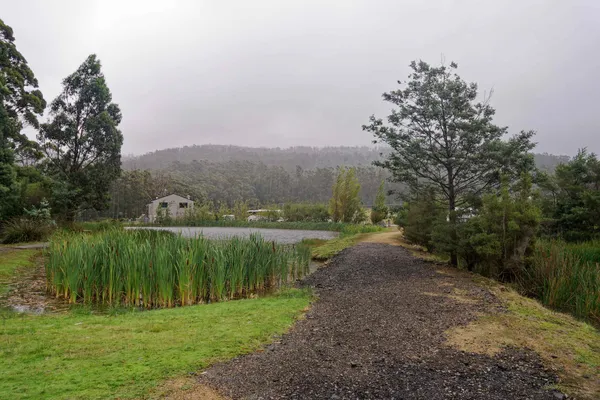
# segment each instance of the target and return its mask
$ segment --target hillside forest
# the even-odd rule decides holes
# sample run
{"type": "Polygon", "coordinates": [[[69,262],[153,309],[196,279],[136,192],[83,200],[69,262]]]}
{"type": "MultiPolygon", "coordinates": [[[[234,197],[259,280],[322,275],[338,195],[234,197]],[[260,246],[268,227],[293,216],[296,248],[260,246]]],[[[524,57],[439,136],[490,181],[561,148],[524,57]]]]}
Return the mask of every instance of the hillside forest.
{"type": "MultiPolygon", "coordinates": [[[[101,212],[86,214],[94,217],[127,218],[136,218],[145,213],[146,206],[151,200],[166,194],[177,193],[203,203],[222,204],[232,207],[236,201],[247,201],[250,207],[258,208],[264,206],[301,202],[324,203],[329,202],[338,167],[355,167],[357,177],[361,187],[360,198],[362,204],[369,207],[373,206],[380,182],[385,179],[386,205],[399,207],[406,198],[406,185],[390,180],[391,175],[386,169],[374,166],[373,162],[384,158],[390,151],[387,146],[365,147],[337,147],[315,148],[311,147],[273,148],[258,148],[217,145],[199,145],[161,150],[139,156],[123,156],[123,171],[121,177],[112,185],[109,208],[101,212]]],[[[568,161],[570,157],[545,154],[535,154],[535,163],[541,170],[551,171],[559,164],[568,161]]]]}

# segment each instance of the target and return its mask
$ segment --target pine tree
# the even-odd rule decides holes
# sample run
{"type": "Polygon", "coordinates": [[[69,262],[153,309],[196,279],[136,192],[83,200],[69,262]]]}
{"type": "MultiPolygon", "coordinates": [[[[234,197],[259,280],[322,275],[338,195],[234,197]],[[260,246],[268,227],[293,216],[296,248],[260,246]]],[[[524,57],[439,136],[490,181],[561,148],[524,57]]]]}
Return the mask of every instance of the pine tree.
{"type": "Polygon", "coordinates": [[[119,107],[112,102],[112,97],[101,70],[101,64],[95,55],[90,55],[82,65],[71,75],[64,79],[62,92],[51,104],[51,122],[42,124],[38,138],[48,160],[48,172],[55,178],[54,206],[66,220],[73,220],[77,212],[84,208],[103,209],[108,205],[108,195],[111,183],[120,175],[122,135],[117,127],[122,117],[119,107]]]}

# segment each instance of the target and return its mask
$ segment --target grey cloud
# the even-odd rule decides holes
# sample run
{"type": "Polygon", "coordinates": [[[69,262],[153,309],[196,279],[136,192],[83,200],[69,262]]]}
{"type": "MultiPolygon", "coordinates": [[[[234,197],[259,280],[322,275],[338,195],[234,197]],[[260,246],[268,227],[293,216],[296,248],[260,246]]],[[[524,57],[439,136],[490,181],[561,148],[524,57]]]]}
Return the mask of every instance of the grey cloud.
{"type": "Polygon", "coordinates": [[[384,117],[391,107],[380,100],[382,92],[396,88],[396,81],[407,77],[409,61],[417,58],[436,63],[442,56],[459,64],[459,73],[467,80],[478,82],[482,91],[494,89],[492,103],[497,109],[496,123],[509,126],[512,133],[524,129],[537,130],[538,151],[572,155],[581,146],[600,152],[598,105],[600,55],[596,54],[600,43],[600,4],[596,1],[484,1],[476,0],[454,1],[257,1],[18,1],[0,0],[1,18],[15,30],[18,47],[27,58],[47,99],[51,99],[60,91],[60,80],[76,69],[89,53],[98,53],[115,100],[123,110],[124,153],[136,153],[189,144],[216,143],[261,146],[324,145],[364,145],[372,140],[360,127],[372,113],[384,117]]]}

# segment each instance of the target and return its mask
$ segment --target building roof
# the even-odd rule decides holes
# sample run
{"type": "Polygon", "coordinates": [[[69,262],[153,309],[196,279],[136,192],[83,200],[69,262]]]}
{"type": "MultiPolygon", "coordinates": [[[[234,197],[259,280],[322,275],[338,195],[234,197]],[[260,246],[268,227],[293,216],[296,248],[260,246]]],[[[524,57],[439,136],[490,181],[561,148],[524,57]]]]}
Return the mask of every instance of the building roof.
{"type": "Polygon", "coordinates": [[[175,197],[184,200],[188,202],[193,202],[194,201],[186,197],[178,195],[173,193],[156,199],[152,201],[151,202],[151,203],[158,202],[162,201],[170,197],[175,197]]]}

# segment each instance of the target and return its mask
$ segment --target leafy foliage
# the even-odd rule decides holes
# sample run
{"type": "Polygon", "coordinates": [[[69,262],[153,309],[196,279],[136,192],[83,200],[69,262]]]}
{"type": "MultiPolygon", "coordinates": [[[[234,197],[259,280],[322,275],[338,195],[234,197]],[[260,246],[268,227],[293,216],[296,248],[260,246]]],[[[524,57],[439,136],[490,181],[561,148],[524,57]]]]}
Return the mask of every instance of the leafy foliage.
{"type": "Polygon", "coordinates": [[[40,91],[36,89],[39,84],[22,54],[16,49],[13,30],[0,19],[0,220],[20,214],[19,199],[20,192],[15,167],[15,151],[19,154],[36,146],[21,131],[25,123],[34,127],[38,126],[37,116],[42,114],[46,104],[40,91]]]}
{"type": "Polygon", "coordinates": [[[388,209],[385,203],[386,198],[385,191],[385,182],[382,180],[377,192],[377,194],[375,199],[375,203],[372,209],[371,216],[371,222],[376,224],[387,218],[388,209]]]}
{"type": "Polygon", "coordinates": [[[512,189],[505,178],[498,193],[492,193],[484,195],[482,206],[475,215],[459,226],[458,233],[458,255],[465,263],[468,270],[476,270],[484,275],[505,281],[514,281],[520,277],[529,264],[541,215],[540,211],[532,198],[531,179],[529,176],[525,175],[512,189]]]}
{"type": "Polygon", "coordinates": [[[583,241],[592,239],[600,236],[600,161],[595,154],[582,150],[570,162],[557,166],[554,175],[547,176],[539,183],[545,194],[545,200],[542,205],[546,215],[549,219],[546,233],[561,237],[568,241],[583,241]]]}
{"type": "MultiPolygon", "coordinates": [[[[530,140],[534,132],[523,132],[506,142],[501,140],[507,129],[494,125],[492,119],[495,112],[486,99],[482,102],[477,102],[478,90],[476,83],[467,83],[456,74],[457,65],[453,63],[448,66],[432,67],[423,61],[417,62],[413,61],[410,66],[412,70],[405,88],[382,94],[383,98],[397,107],[387,119],[388,124],[373,116],[363,129],[372,133],[378,141],[388,144],[392,150],[385,160],[374,163],[391,171],[394,180],[407,184],[413,194],[433,189],[449,210],[450,226],[449,233],[452,239],[456,238],[456,222],[454,210],[467,203],[468,197],[480,194],[498,182],[500,173],[518,176],[520,172],[530,170],[533,166],[533,157],[527,153],[534,147],[530,140]]],[[[456,249],[450,251],[452,264],[457,265],[456,249]]]]}
{"type": "Polygon", "coordinates": [[[289,222],[327,222],[329,219],[329,211],[327,205],[320,203],[313,204],[311,203],[286,203],[283,209],[284,219],[289,222]]]}
{"type": "Polygon", "coordinates": [[[117,127],[122,118],[119,107],[111,102],[112,97],[101,70],[101,64],[95,55],[90,55],[86,60],[74,73],[63,80],[63,91],[50,105],[51,122],[42,124],[38,137],[39,142],[47,157],[47,169],[55,181],[54,186],[53,207],[67,220],[73,220],[77,212],[84,207],[102,209],[107,205],[109,189],[112,181],[120,175],[120,153],[123,137],[117,127]]]}
{"type": "Polygon", "coordinates": [[[336,181],[333,187],[333,194],[330,203],[329,209],[331,217],[334,222],[352,223],[361,222],[365,219],[363,211],[360,202],[359,194],[360,190],[360,185],[356,177],[356,173],[354,168],[339,168],[336,181]]]}
{"type": "Polygon", "coordinates": [[[444,215],[443,208],[436,199],[433,191],[427,191],[417,197],[414,200],[404,204],[403,208],[399,211],[395,222],[402,228],[404,237],[410,242],[424,247],[431,251],[436,250],[436,246],[433,240],[433,233],[439,221],[444,215]]]}

